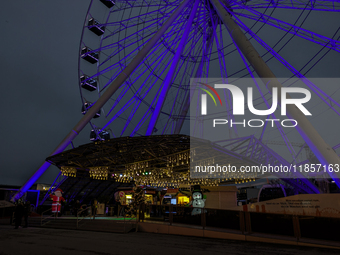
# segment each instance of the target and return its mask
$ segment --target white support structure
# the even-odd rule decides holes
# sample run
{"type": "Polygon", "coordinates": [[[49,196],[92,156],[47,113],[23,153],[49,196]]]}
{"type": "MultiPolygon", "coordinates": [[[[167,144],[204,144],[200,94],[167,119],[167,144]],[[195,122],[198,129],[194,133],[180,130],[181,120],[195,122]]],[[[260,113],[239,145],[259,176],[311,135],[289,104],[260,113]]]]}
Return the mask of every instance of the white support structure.
{"type": "MultiPolygon", "coordinates": [[[[262,80],[267,86],[270,91],[274,88],[278,88],[279,93],[278,98],[281,98],[281,90],[282,86],[268,66],[239,27],[234,21],[231,16],[225,8],[220,2],[220,0],[210,0],[211,4],[213,5],[215,10],[229,32],[237,46],[262,80]]],[[[327,166],[331,164],[340,164],[340,159],[330,145],[328,145],[315,129],[304,114],[294,105],[287,105],[287,114],[291,119],[295,119],[298,123],[297,130],[313,152],[317,157],[319,159],[320,163],[327,166]]],[[[340,173],[328,172],[336,183],[339,188],[340,186],[340,173]]]]}

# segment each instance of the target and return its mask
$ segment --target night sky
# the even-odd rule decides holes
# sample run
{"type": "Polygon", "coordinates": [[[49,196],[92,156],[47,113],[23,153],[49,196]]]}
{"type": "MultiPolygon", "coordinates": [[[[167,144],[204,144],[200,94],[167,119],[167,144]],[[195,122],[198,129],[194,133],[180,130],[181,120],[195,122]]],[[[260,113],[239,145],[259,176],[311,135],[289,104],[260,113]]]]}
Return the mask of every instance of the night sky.
{"type": "MultiPolygon", "coordinates": [[[[16,1],[2,1],[0,6],[1,60],[0,65],[1,75],[1,94],[2,116],[0,129],[1,133],[0,166],[0,184],[13,185],[22,185],[38,168],[82,116],[80,112],[81,106],[78,84],[78,67],[79,43],[89,0],[56,1],[36,0],[25,1],[18,0],[16,1]]],[[[333,52],[323,59],[313,71],[309,73],[309,77],[338,77],[340,68],[338,53],[333,52]]],[[[58,172],[57,168],[53,166],[40,178],[39,183],[51,183],[58,172]]],[[[89,126],[74,141],[75,147],[89,142],[89,126]]],[[[340,22],[339,16],[335,20],[332,15],[328,15],[328,22],[340,22]]],[[[317,22],[315,25],[322,30],[322,22],[317,22]]],[[[304,61],[296,56],[293,60],[299,62],[304,61]]],[[[300,52],[290,52],[291,58],[300,52]]],[[[286,49],[288,58],[290,49],[286,49]]],[[[326,17],[321,21],[325,22],[326,17]]]]}
{"type": "MultiPolygon", "coordinates": [[[[2,60],[0,64],[1,76],[1,95],[2,115],[0,130],[2,134],[0,156],[0,184],[22,185],[38,168],[82,116],[80,112],[81,104],[78,86],[78,54],[80,37],[89,1],[85,0],[61,1],[35,1],[2,1],[0,9],[1,53],[2,60]]],[[[53,181],[58,171],[53,165],[39,181],[41,183],[53,181]]],[[[75,141],[75,145],[89,142],[88,138],[89,132],[84,131],[75,141]]]]}

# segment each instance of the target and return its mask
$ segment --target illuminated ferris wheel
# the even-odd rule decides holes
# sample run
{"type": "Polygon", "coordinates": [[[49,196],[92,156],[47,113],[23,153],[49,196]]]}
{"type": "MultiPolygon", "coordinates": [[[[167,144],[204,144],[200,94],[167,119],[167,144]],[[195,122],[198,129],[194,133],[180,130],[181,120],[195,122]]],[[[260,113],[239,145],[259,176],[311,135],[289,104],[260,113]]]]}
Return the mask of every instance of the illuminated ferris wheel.
{"type": "MultiPolygon", "coordinates": [[[[336,1],[238,1],[206,0],[188,1],[176,0],[162,1],[156,0],[98,1],[94,0],[90,3],[81,39],[79,63],[79,83],[83,114],[91,107],[112,83],[116,83],[114,92],[105,105],[95,113],[95,119],[91,120],[92,129],[91,140],[105,139],[112,137],[188,133],[189,120],[196,117],[188,114],[190,95],[190,78],[221,77],[230,80],[247,77],[252,78],[268,76],[301,78],[320,76],[336,76],[336,65],[340,50],[339,35],[339,22],[340,3],[336,1]],[[254,54],[261,59],[260,63],[252,60],[254,54]],[[243,43],[244,39],[249,40],[248,44],[243,43]],[[268,68],[263,69],[263,62],[268,68]],[[251,46],[253,51],[247,53],[251,46]]],[[[335,114],[331,119],[339,116],[338,88],[328,91],[313,82],[305,82],[305,86],[319,98],[318,105],[319,115],[328,109],[335,114]]],[[[289,134],[280,128],[276,133],[271,131],[265,131],[267,141],[282,136],[291,155],[295,158],[297,154],[289,140],[289,134]]],[[[269,95],[267,86],[258,86],[260,93],[264,98],[269,95]]],[[[230,138],[237,137],[238,131],[234,129],[228,132],[230,138]]]]}
{"type": "MultiPolygon", "coordinates": [[[[189,122],[200,116],[189,114],[190,102],[190,78],[197,78],[204,82],[210,77],[220,77],[221,80],[231,82],[240,78],[261,79],[281,77],[296,78],[304,81],[304,86],[313,93],[316,103],[313,107],[314,115],[321,118],[308,121],[302,120],[303,128],[286,131],[278,127],[276,131],[264,128],[257,132],[247,135],[262,141],[266,140],[275,144],[275,140],[282,139],[293,163],[300,163],[297,159],[301,149],[296,151],[293,147],[296,143],[306,143],[320,163],[340,162],[336,151],[340,146],[329,121],[339,126],[340,105],[339,86],[327,87],[310,81],[305,78],[318,77],[337,77],[339,73],[340,31],[340,0],[319,1],[301,0],[131,0],[91,0],[82,32],[79,54],[79,85],[82,107],[83,118],[64,139],[51,155],[62,152],[87,124],[91,125],[91,140],[104,140],[117,137],[174,134],[188,134],[190,127],[189,122]]],[[[289,82],[282,84],[257,86],[260,102],[257,106],[264,105],[269,96],[270,87],[292,86],[289,82]]],[[[242,144],[243,133],[232,127],[226,134],[225,141],[238,140],[242,144]]],[[[23,191],[46,170],[50,163],[46,162],[22,188],[23,191]]],[[[340,188],[339,177],[334,173],[331,176],[340,188]]],[[[225,112],[232,112],[231,104],[227,104],[225,112]]]]}

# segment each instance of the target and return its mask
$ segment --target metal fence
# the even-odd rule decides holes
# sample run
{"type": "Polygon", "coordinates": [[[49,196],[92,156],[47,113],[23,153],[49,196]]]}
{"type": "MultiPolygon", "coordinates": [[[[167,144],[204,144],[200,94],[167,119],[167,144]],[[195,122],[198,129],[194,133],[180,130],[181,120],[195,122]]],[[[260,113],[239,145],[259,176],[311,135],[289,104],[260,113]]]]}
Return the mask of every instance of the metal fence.
{"type": "Polygon", "coordinates": [[[294,215],[249,212],[215,209],[199,209],[190,207],[169,205],[147,205],[141,207],[140,217],[140,221],[164,221],[171,225],[174,224],[182,224],[194,226],[204,229],[229,230],[238,232],[244,234],[260,233],[265,234],[292,237],[298,241],[302,238],[306,238],[339,242],[340,246],[340,233],[336,230],[340,229],[340,218],[334,218],[294,215]]]}

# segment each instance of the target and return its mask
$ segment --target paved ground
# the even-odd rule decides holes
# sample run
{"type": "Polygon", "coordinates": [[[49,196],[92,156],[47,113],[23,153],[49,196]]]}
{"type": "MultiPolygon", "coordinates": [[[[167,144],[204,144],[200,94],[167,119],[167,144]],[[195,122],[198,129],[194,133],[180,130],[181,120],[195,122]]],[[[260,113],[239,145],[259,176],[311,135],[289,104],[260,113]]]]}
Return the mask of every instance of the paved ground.
{"type": "Polygon", "coordinates": [[[155,254],[160,255],[191,255],[232,254],[241,255],[245,254],[258,255],[272,254],[285,255],[295,254],[302,255],[309,255],[340,254],[340,250],[335,250],[321,249],[258,243],[188,237],[158,234],[140,233],[119,234],[98,232],[65,230],[60,229],[24,228],[14,229],[12,226],[0,225],[0,255],[28,255],[32,254],[37,255],[67,255],[90,254],[107,255],[111,254],[118,255],[127,255],[132,254],[151,255],[155,254]]]}

